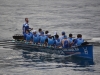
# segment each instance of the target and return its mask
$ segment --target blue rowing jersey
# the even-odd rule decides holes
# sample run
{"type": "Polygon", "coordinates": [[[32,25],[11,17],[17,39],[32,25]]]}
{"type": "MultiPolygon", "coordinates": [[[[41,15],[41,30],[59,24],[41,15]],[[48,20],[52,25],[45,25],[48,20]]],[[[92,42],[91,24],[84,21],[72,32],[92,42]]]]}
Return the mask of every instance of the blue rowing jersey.
{"type": "Polygon", "coordinates": [[[65,35],[63,36],[61,36],[60,38],[61,42],[62,40],[68,37],[65,35]]]}
{"type": "Polygon", "coordinates": [[[40,43],[43,44],[44,44],[47,37],[45,35],[41,35],[43,36],[40,36],[40,43]]]}
{"type": "Polygon", "coordinates": [[[66,40],[65,39],[63,48],[67,48],[70,47],[69,44],[68,40],[66,40]]]}
{"type": "Polygon", "coordinates": [[[71,42],[69,43],[73,43],[73,38],[68,38],[68,40],[71,42]]]}
{"type": "Polygon", "coordinates": [[[32,38],[33,38],[33,43],[37,43],[35,44],[39,43],[40,37],[38,34],[34,34],[32,38]]]}
{"type": "Polygon", "coordinates": [[[61,40],[59,39],[55,39],[55,44],[54,42],[55,46],[61,46],[61,40]]]}
{"type": "Polygon", "coordinates": [[[25,40],[28,42],[31,41],[32,37],[32,33],[24,33],[25,40]]]}
{"type": "Polygon", "coordinates": [[[81,38],[77,38],[77,42],[76,45],[79,46],[85,41],[81,38]]]}
{"type": "Polygon", "coordinates": [[[48,46],[53,45],[54,45],[54,39],[52,38],[48,38],[48,46]]]}
{"type": "Polygon", "coordinates": [[[29,26],[26,22],[24,25],[23,23],[23,34],[27,31],[25,30],[29,30],[29,26]]]}

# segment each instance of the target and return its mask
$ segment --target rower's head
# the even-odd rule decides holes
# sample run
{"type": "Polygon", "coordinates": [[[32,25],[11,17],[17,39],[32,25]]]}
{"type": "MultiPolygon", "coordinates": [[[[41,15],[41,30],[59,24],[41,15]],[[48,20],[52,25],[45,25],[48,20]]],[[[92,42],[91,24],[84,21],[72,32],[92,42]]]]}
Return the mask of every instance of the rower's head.
{"type": "Polygon", "coordinates": [[[65,32],[63,30],[62,35],[65,35],[65,32]]]}
{"type": "Polygon", "coordinates": [[[42,32],[42,29],[40,28],[37,30],[40,32],[42,32]]]}
{"type": "Polygon", "coordinates": [[[25,18],[25,22],[28,23],[29,22],[28,18],[25,18]]]}
{"type": "Polygon", "coordinates": [[[77,38],[82,38],[82,35],[81,34],[77,34],[77,38]]]}
{"type": "Polygon", "coordinates": [[[45,34],[48,34],[50,32],[47,30],[46,29],[45,34]]]}
{"type": "Polygon", "coordinates": [[[59,35],[55,35],[55,38],[58,39],[59,37],[59,35]]]}
{"type": "Polygon", "coordinates": [[[70,35],[68,36],[72,38],[73,35],[72,34],[68,34],[70,35]]]}

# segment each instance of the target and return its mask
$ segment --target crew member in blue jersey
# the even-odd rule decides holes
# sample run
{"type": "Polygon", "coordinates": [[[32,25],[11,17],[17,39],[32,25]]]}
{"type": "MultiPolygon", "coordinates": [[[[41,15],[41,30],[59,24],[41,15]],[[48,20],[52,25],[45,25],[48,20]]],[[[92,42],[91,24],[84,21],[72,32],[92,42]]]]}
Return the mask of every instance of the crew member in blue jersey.
{"type": "Polygon", "coordinates": [[[52,36],[51,37],[51,33],[48,33],[48,37],[45,41],[47,46],[54,46],[54,40],[52,36]]]}
{"type": "Polygon", "coordinates": [[[32,30],[34,28],[29,28],[29,23],[28,25],[29,21],[28,18],[25,18],[25,24],[23,24],[23,35],[26,31],[27,30],[32,30]]]}
{"type": "Polygon", "coordinates": [[[59,36],[55,30],[54,35],[55,36],[52,36],[55,41],[56,37],[55,39],[56,35],[59,36]]]}
{"type": "Polygon", "coordinates": [[[61,46],[61,40],[59,39],[59,35],[56,34],[55,37],[54,44],[56,48],[60,48],[61,46]]]}
{"type": "Polygon", "coordinates": [[[38,35],[42,35],[42,31],[43,32],[41,28],[39,28],[38,31],[38,35]]]}
{"type": "Polygon", "coordinates": [[[68,38],[70,46],[74,45],[73,44],[73,35],[71,34],[70,33],[68,38]]]}
{"type": "Polygon", "coordinates": [[[63,30],[62,35],[60,38],[61,42],[64,38],[68,38],[67,37],[64,31],[63,30]]]}
{"type": "Polygon", "coordinates": [[[77,39],[74,40],[74,45],[79,46],[83,43],[84,43],[84,39],[83,41],[82,36],[83,35],[79,34],[77,35],[77,39]]]}
{"type": "Polygon", "coordinates": [[[31,42],[32,40],[32,33],[28,30],[26,30],[25,34],[24,32],[25,41],[27,42],[31,42]]]}
{"type": "Polygon", "coordinates": [[[70,46],[69,42],[70,41],[66,40],[64,42],[63,48],[69,48],[70,46]]]}
{"type": "Polygon", "coordinates": [[[48,39],[48,35],[49,31],[47,29],[45,32],[45,35],[48,39]]]}
{"type": "Polygon", "coordinates": [[[66,38],[68,37],[64,37],[61,42],[63,48],[66,48],[70,47],[70,43],[68,39],[66,38]]]}
{"type": "Polygon", "coordinates": [[[34,44],[38,44],[40,39],[40,36],[36,33],[36,29],[35,31],[34,29],[32,37],[33,41],[34,44]]]}
{"type": "Polygon", "coordinates": [[[81,34],[78,34],[77,37],[76,45],[79,46],[83,43],[84,43],[84,39],[83,41],[82,36],[81,34]]]}
{"type": "Polygon", "coordinates": [[[40,37],[40,44],[43,45],[45,44],[45,41],[47,37],[45,36],[43,31],[42,30],[40,37]]]}

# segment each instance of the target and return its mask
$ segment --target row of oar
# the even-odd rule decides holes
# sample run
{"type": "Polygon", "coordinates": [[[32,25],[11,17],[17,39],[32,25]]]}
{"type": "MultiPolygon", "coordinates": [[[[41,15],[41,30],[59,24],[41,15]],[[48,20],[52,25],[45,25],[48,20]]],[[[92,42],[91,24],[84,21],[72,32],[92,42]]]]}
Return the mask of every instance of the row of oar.
{"type": "MultiPolygon", "coordinates": [[[[26,43],[22,41],[16,41],[12,40],[10,41],[0,41],[0,46],[2,46],[4,48],[15,48],[26,49],[30,49],[34,48],[32,49],[37,48],[45,48],[43,47],[47,48],[44,46],[39,45],[28,43],[26,41],[26,43]]],[[[49,46],[49,48],[50,48],[50,47],[49,46]]]]}
{"type": "MultiPolygon", "coordinates": [[[[18,42],[14,40],[2,40],[4,41],[0,41],[0,46],[2,46],[4,48],[10,48],[8,47],[12,48],[16,48],[21,47],[19,48],[26,49],[32,48],[36,45],[33,46],[32,44],[26,44],[26,43],[22,41],[18,41],[18,42]]],[[[95,46],[100,46],[100,38],[94,38],[92,39],[85,39],[85,41],[86,41],[90,44],[94,45],[95,46]]],[[[38,47],[38,46],[37,45],[37,47],[38,47]]],[[[39,47],[40,47],[40,46],[39,45],[39,47]]]]}
{"type": "MultiPolygon", "coordinates": [[[[90,39],[83,39],[86,41],[90,44],[94,45],[95,46],[100,46],[100,38],[94,38],[90,39]]],[[[14,40],[2,40],[4,41],[0,41],[0,46],[10,45],[14,45],[18,42],[14,40]]],[[[22,44],[26,43],[22,41],[19,42],[18,40],[19,45],[21,42],[21,44],[24,43],[22,44]]]]}
{"type": "MultiPolygon", "coordinates": [[[[22,41],[18,41],[18,42],[13,40],[9,40],[7,41],[0,41],[0,46],[3,46],[3,48],[7,48],[16,49],[20,49],[27,50],[37,51],[38,47],[39,49],[43,48],[47,48],[43,50],[39,50],[40,52],[43,51],[41,52],[46,52],[50,53],[51,54],[56,52],[53,52],[57,50],[52,51],[54,50],[50,51],[52,50],[47,50],[48,48],[42,46],[38,46],[34,44],[28,44],[22,41]],[[35,49],[36,49],[37,50],[35,50],[35,49]],[[48,51],[49,51],[50,52],[48,52],[48,51]]],[[[66,56],[68,57],[72,56],[77,54],[78,53],[73,53],[73,54],[66,56]]],[[[57,52],[57,54],[61,54],[59,53],[57,52]]],[[[62,50],[62,49],[61,48],[61,50],[62,50]]],[[[59,50],[58,49],[58,51],[59,51],[59,50]]]]}

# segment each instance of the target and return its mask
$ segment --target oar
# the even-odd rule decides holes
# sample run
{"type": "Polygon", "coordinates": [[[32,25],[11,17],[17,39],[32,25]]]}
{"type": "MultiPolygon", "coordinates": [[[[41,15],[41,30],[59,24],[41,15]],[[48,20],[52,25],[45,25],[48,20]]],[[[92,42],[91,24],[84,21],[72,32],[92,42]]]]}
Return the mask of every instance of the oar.
{"type": "Polygon", "coordinates": [[[14,43],[16,42],[12,40],[10,41],[0,41],[0,44],[12,43],[14,43]]]}
{"type": "Polygon", "coordinates": [[[97,38],[86,39],[83,40],[87,41],[91,41],[95,42],[99,41],[100,43],[100,38],[99,37],[97,38]]]}
{"type": "Polygon", "coordinates": [[[96,45],[94,46],[99,46],[100,44],[100,38],[99,37],[97,38],[85,39],[84,40],[91,44],[96,45]]]}
{"type": "Polygon", "coordinates": [[[10,42],[0,42],[0,46],[11,45],[23,45],[25,43],[19,42],[20,43],[15,42],[17,43],[13,42],[8,43],[10,42]]]}
{"type": "Polygon", "coordinates": [[[13,41],[15,40],[0,40],[0,42],[8,42],[13,41]]]}
{"type": "Polygon", "coordinates": [[[75,52],[75,53],[68,55],[64,56],[66,57],[70,57],[78,54],[82,54],[79,52],[75,52]]]}
{"type": "Polygon", "coordinates": [[[37,45],[33,44],[20,43],[16,44],[14,44],[8,45],[10,44],[2,46],[5,48],[8,47],[14,47],[27,48],[34,48],[39,47],[37,45]]]}

